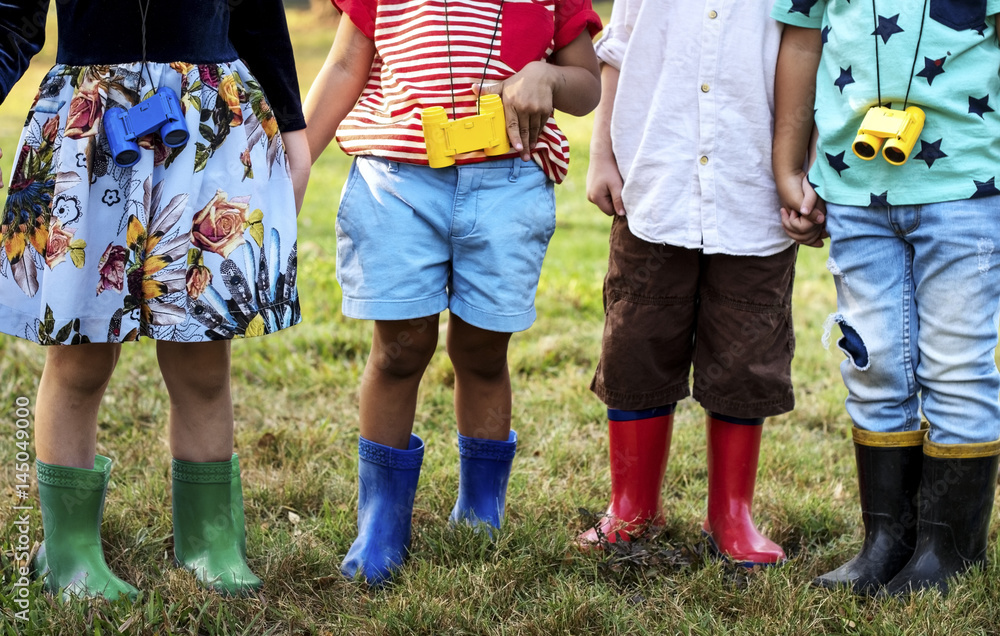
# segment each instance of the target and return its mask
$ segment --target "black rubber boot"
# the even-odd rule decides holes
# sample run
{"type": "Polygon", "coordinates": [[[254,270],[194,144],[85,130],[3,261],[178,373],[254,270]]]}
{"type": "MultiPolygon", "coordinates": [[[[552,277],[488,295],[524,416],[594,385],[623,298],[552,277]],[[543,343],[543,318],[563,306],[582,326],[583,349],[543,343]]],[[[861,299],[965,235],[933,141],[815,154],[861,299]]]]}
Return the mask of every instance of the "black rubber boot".
{"type": "Polygon", "coordinates": [[[853,431],[862,517],[865,530],[864,542],[859,553],[846,564],[813,580],[814,585],[827,588],[850,587],[856,594],[873,595],[892,579],[908,562],[915,549],[917,532],[917,498],[922,468],[925,430],[888,433],[876,433],[855,427],[853,431]]]}
{"type": "Polygon", "coordinates": [[[904,595],[914,591],[936,587],[943,593],[948,593],[948,578],[961,574],[976,564],[986,564],[987,541],[1000,459],[1000,440],[988,443],[947,445],[925,442],[921,486],[917,543],[915,551],[908,563],[886,586],[886,595],[904,595]]]}

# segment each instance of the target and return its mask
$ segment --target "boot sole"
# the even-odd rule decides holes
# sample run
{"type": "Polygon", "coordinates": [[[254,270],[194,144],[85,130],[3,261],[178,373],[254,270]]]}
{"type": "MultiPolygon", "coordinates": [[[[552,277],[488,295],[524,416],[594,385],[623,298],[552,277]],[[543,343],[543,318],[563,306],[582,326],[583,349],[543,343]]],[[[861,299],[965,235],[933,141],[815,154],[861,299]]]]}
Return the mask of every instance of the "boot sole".
{"type": "Polygon", "coordinates": [[[263,588],[263,583],[258,586],[247,586],[235,592],[205,584],[198,579],[193,570],[189,569],[175,558],[172,559],[174,567],[189,573],[194,577],[199,588],[214,592],[222,596],[233,598],[240,598],[253,596],[260,592],[263,588]]]}
{"type": "Polygon", "coordinates": [[[702,535],[709,547],[709,554],[717,560],[725,561],[730,564],[750,569],[756,566],[765,567],[775,567],[783,565],[787,562],[787,557],[775,562],[758,562],[746,560],[737,560],[721,551],[711,535],[705,531],[701,529],[702,535]]]}

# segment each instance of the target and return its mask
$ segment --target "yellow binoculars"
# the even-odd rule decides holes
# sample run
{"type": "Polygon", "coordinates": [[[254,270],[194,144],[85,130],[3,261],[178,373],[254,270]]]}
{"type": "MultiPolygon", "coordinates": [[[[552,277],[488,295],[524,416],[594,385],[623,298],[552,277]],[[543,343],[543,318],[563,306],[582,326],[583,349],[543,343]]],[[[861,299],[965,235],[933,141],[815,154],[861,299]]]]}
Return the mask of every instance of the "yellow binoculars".
{"type": "Polygon", "coordinates": [[[906,162],[922,130],[925,120],[925,113],[916,106],[909,107],[904,111],[879,106],[870,108],[864,119],[852,147],[855,154],[863,160],[872,160],[885,140],[882,155],[890,164],[901,165],[906,162]]]}
{"type": "Polygon", "coordinates": [[[446,167],[455,164],[455,155],[482,149],[488,157],[506,154],[510,149],[507,133],[503,105],[498,95],[481,95],[479,102],[479,115],[469,116],[449,121],[444,108],[438,106],[426,108],[422,112],[422,122],[429,165],[434,168],[446,167]]]}

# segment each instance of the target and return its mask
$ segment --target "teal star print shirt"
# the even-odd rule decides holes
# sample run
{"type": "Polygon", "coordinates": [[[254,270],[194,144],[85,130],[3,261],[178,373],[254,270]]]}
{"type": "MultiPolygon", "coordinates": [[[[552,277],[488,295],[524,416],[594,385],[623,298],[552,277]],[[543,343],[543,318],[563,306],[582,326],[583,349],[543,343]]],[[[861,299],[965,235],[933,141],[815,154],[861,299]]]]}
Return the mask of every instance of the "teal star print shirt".
{"type": "Polygon", "coordinates": [[[1000,57],[995,16],[1000,10],[1000,0],[926,0],[927,10],[922,16],[924,0],[875,0],[859,0],[776,0],[771,16],[784,24],[820,29],[823,49],[816,80],[815,120],[818,132],[817,156],[808,176],[822,199],[843,205],[911,205],[998,195],[1000,191],[1000,57]],[[890,165],[880,154],[867,162],[854,154],[851,147],[867,111],[878,104],[878,77],[880,74],[882,105],[902,110],[909,83],[908,106],[919,106],[926,114],[926,123],[905,165],[890,165]],[[879,65],[876,69],[876,40],[879,65]]]}

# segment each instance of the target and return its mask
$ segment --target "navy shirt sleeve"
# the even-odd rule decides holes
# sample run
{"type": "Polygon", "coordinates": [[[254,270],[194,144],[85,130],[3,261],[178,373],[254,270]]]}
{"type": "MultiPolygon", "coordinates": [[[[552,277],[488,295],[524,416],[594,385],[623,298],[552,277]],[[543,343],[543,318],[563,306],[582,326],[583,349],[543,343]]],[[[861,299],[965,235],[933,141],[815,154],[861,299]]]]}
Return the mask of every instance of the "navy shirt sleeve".
{"type": "MultiPolygon", "coordinates": [[[[305,128],[293,55],[282,0],[186,0],[182,2],[150,6],[147,59],[154,62],[187,61],[193,63],[229,61],[233,52],[244,61],[260,82],[282,132],[305,128]],[[210,35],[218,27],[225,33],[228,4],[228,40],[210,35]]],[[[73,65],[137,61],[141,59],[141,22],[138,6],[124,0],[115,0],[98,4],[77,0],[65,0],[59,4],[60,38],[57,62],[73,65]]],[[[25,72],[32,57],[40,51],[45,41],[45,24],[50,0],[22,0],[13,2],[0,0],[0,103],[25,72]]]]}
{"type": "Polygon", "coordinates": [[[275,114],[279,129],[284,132],[304,129],[306,125],[303,114],[293,53],[287,27],[283,3],[279,0],[230,0],[229,37],[238,54],[259,81],[275,114]]]}
{"type": "Polygon", "coordinates": [[[27,69],[31,58],[41,50],[45,40],[45,24],[50,0],[32,0],[17,2],[0,2],[0,104],[5,100],[10,90],[27,69]]]}

